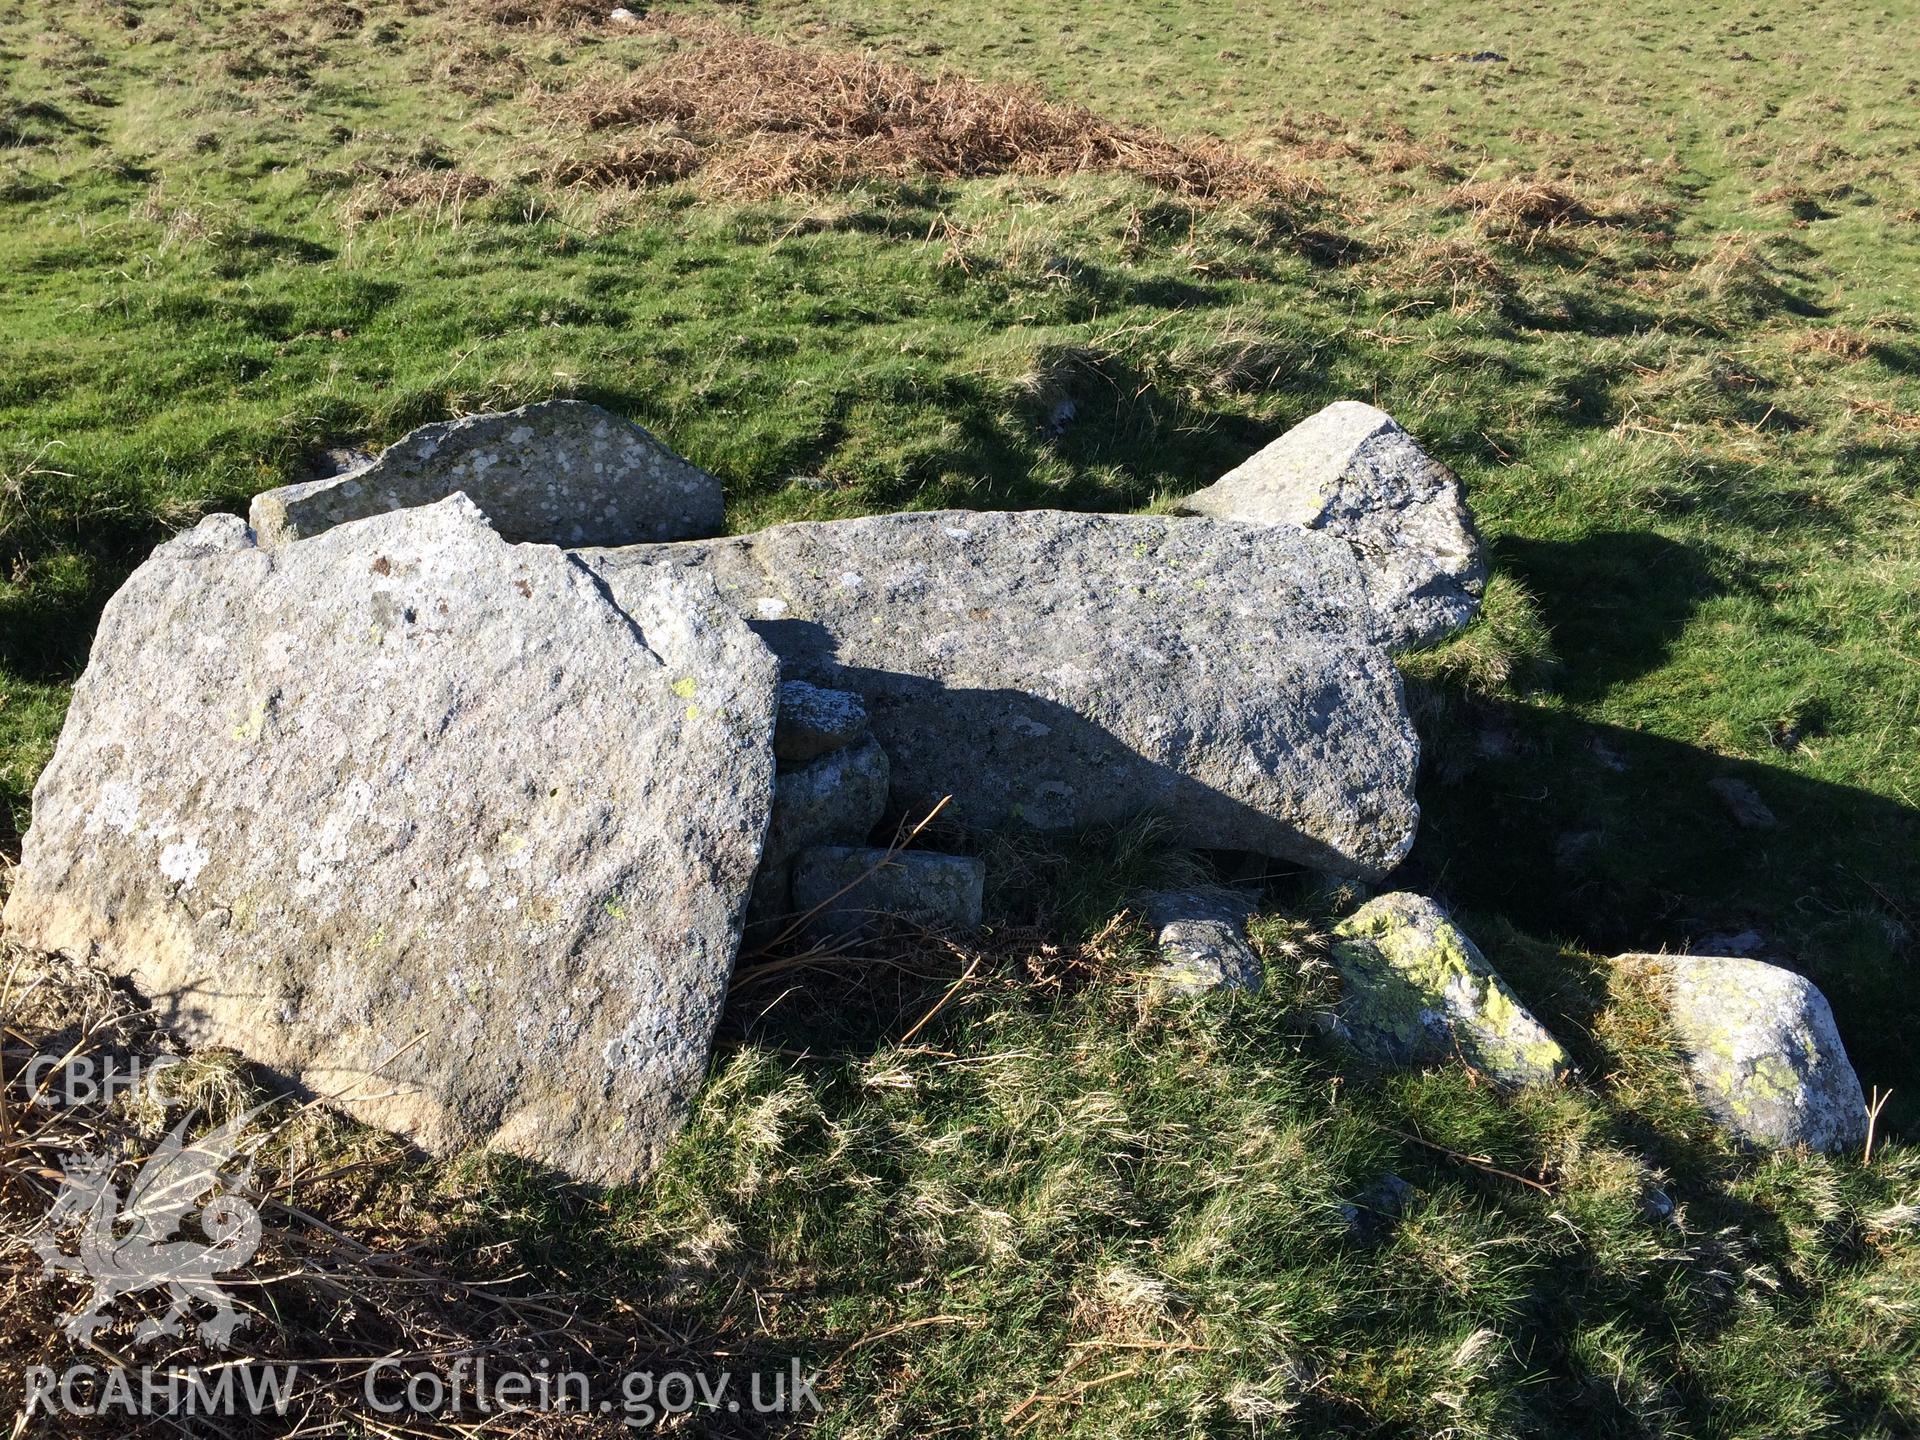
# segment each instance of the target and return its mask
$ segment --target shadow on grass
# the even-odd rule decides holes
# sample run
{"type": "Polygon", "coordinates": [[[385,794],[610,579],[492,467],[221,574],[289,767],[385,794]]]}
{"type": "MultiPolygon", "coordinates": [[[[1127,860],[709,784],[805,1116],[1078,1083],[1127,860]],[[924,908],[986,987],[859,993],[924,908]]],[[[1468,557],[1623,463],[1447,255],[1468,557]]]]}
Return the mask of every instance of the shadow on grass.
{"type": "Polygon", "coordinates": [[[1886,1119],[1907,1132],[1920,1118],[1920,1058],[1907,1041],[1920,1017],[1915,948],[1920,919],[1920,812],[1869,792],[1819,781],[1773,766],[1728,758],[1673,741],[1521,704],[1440,697],[1421,724],[1428,762],[1420,793],[1423,817],[1420,839],[1393,884],[1433,893],[1467,910],[1502,915],[1522,930],[1604,955],[1629,951],[1747,952],[1806,973],[1829,998],[1862,1081],[1900,1092],[1886,1119]],[[1729,785],[1749,791],[1771,816],[1737,818],[1724,792],[1729,785]]]}
{"type": "Polygon", "coordinates": [[[100,521],[94,525],[86,553],[37,557],[27,545],[0,545],[0,564],[26,557],[41,569],[31,585],[16,583],[0,595],[0,666],[13,675],[41,683],[72,683],[83,669],[102,608],[131,572],[170,533],[154,521],[132,520],[124,522],[100,521]]]}
{"type": "Polygon", "coordinates": [[[1722,589],[1700,551],[1653,533],[1610,530],[1595,532],[1572,541],[1543,541],[1504,536],[1494,542],[1495,569],[1516,577],[1538,601],[1561,654],[1569,661],[1560,689],[1570,700],[1590,701],[1663,665],[1678,634],[1699,605],[1722,589]]]}

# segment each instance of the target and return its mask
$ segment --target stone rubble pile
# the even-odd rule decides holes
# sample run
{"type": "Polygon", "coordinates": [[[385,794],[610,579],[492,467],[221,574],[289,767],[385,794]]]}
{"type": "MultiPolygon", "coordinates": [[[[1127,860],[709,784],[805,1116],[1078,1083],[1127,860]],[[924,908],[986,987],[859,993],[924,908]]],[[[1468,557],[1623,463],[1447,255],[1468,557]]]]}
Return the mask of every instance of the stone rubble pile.
{"type": "MultiPolygon", "coordinates": [[[[724,538],[720,484],[630,423],[579,402],[556,401],[418,429],[365,466],[256,497],[249,521],[219,515],[158,548],[107,607],[54,757],[43,774],[5,918],[13,940],[93,962],[131,981],[190,1042],[232,1045],[296,1085],[438,1152],[491,1144],[590,1182],[643,1177],[686,1119],[743,938],[839,942],[892,919],[950,932],[981,925],[987,876],[978,857],[887,846],[937,807],[945,834],[1070,830],[1154,813],[1188,846],[1250,852],[1358,883],[1387,877],[1414,843],[1418,746],[1392,655],[1455,631],[1474,616],[1487,569],[1458,481],[1378,409],[1332,405],[1166,517],[945,511],[788,526],[724,538]]],[[[1569,1072],[1568,1055],[1433,901],[1395,893],[1342,924],[1332,949],[1345,991],[1329,1028],[1374,1064],[1427,1064],[1457,1056],[1504,1084],[1548,1083],[1569,1072]]],[[[1673,1016],[1707,1106],[1753,1143],[1851,1144],[1859,1090],[1817,991],[1758,962],[1666,959],[1673,1016]],[[1709,1001],[1739,991],[1749,1020],[1728,1030],[1709,1001]]],[[[1164,963],[1151,979],[1167,996],[1259,987],[1262,967],[1244,929],[1251,901],[1228,890],[1142,896],[1164,963]]]]}
{"type": "Polygon", "coordinates": [[[863,845],[887,809],[891,772],[888,756],[871,733],[865,708],[857,695],[814,687],[801,680],[782,684],[773,741],[777,767],[773,808],[748,913],[758,939],[792,912],[792,869],[796,858],[814,847],[863,845]]]}

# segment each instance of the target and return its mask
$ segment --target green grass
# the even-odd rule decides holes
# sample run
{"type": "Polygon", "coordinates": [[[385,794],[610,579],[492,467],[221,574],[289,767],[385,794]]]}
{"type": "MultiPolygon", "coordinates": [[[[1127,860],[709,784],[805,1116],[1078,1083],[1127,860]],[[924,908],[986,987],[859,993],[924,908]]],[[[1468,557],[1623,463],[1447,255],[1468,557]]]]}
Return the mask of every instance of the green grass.
{"type": "MultiPolygon", "coordinates": [[[[629,1247],[645,1275],[685,1247],[708,1246],[683,1300],[722,1309],[737,1285],[796,1298],[766,1322],[775,1335],[827,1319],[848,1337],[922,1320],[928,1327],[861,1354],[840,1383],[862,1398],[842,1434],[923,1433],[944,1423],[987,1433],[1031,1395],[1059,1396],[1106,1375],[1114,1387],[1041,1408],[1040,1432],[1146,1436],[1169,1433],[1742,1434],[1770,1426],[1816,1434],[1822,1425],[1897,1426],[1912,1348],[1875,1314],[1871,1295],[1892,1277],[1885,1258],[1844,1260],[1830,1245],[1837,1231],[1901,1189],[1893,1176],[1802,1159],[1750,1166],[1721,1151],[1686,1103],[1649,1076],[1630,1113],[1584,1094],[1534,1094],[1514,1103],[1452,1071],[1343,1087],[1299,1019],[1312,998],[1275,931],[1270,990],[1258,1000],[1152,1010],[1113,974],[1046,1004],[999,984],[969,996],[931,1042],[903,1047],[859,1041],[798,1065],[752,1045],[729,1055],[681,1151],[641,1202],[590,1224],[587,1246],[629,1247]],[[1357,1242],[1338,1205],[1362,1197],[1391,1168],[1418,1191],[1401,1222],[1357,1242]],[[1687,1173],[1684,1232],[1647,1221],[1648,1157],[1687,1173]],[[1408,1142],[1408,1132],[1523,1174],[1556,1176],[1552,1197],[1408,1142]],[[1765,1334],[1788,1335],[1799,1373],[1759,1373],[1751,1361],[1765,1334]],[[1742,1254],[1721,1227],[1767,1238],[1742,1254]],[[1649,1143],[1652,1114],[1675,1144],[1649,1143]]],[[[1602,1068],[1640,1064],[1598,1037],[1579,1058],[1602,1068]]],[[[1582,966],[1569,1007],[1598,1006],[1597,979],[1582,966]]],[[[542,1247],[567,1230],[543,1209],[526,1231],[542,1247]]],[[[1560,968],[1579,963],[1548,951],[1533,958],[1560,968]]]]}
{"type": "MultiPolygon", "coordinates": [[[[570,393],[624,412],[724,479],[734,526],[930,505],[1141,509],[1198,487],[1331,398],[1374,399],[1466,478],[1501,579],[1478,627],[1409,666],[1425,744],[1424,825],[1404,882],[1454,901],[1492,957],[1590,1062],[1581,1089],[1511,1106],[1451,1074],[1346,1083],[1299,1032],[1297,967],[1276,952],[1268,998],[1145,1018],[1111,977],[1057,997],[1001,982],[965,996],[908,1052],[888,1046],[940,993],[909,986],[838,1048],[734,1034],[681,1157],[645,1192],[596,1205],[495,1178],[459,1202],[493,1223],[525,1204],[525,1255],[633,1282],[705,1334],[744,1325],[735,1286],[773,1296],[766,1334],[828,1348],[897,1322],[955,1313],[850,1359],[831,1434],[987,1430],[1023,1399],[1153,1360],[1037,1417],[1040,1433],[1316,1433],[1903,1434],[1914,1426],[1911,1240],[1863,1219],[1913,1195],[1913,1161],[1754,1161],[1718,1149],[1673,1089],[1656,1037],[1583,957],[1752,929],[1828,992],[1863,1080],[1897,1090],[1887,1121],[1910,1134],[1920,1094],[1912,962],[1920,894],[1920,334],[1909,317],[1920,257],[1915,8],[1535,5],[1500,15],[1450,0],[1357,17],[1327,6],[821,3],[687,8],[768,34],[1020,83],[1179,135],[1217,135],[1321,188],[1288,204],[1198,204],[1116,175],[878,179],[811,194],[740,195],[703,176],[646,189],[560,183],[555,159],[603,148],[539,95],[646,66],[697,40],[597,24],[501,25],[470,9],[68,0],[0,15],[0,818],[20,829],[103,600],[164,533],[296,477],[326,445],[385,443],[422,421],[570,393]],[[1328,1215],[1389,1167],[1416,1182],[1416,1210],[1379,1248],[1355,1250],[1328,1215]],[[1671,1171],[1688,1210],[1680,1232],[1639,1218],[1637,1156],[1671,1171]],[[1383,1124],[1556,1181],[1550,1199],[1386,1134],[1383,1124]],[[1723,776],[1751,783],[1782,823],[1740,830],[1707,786],[1723,776]],[[1488,49],[1504,64],[1419,58],[1488,49]]],[[[1098,854],[1047,862],[1071,892],[1049,915],[1069,947],[1103,920],[1098,854]]]]}
{"type": "MultiPolygon", "coordinates": [[[[1382,1078],[1353,1070],[1311,1022],[1333,996],[1322,936],[1305,923],[1267,918],[1256,929],[1268,972],[1261,994],[1156,1005],[1137,982],[1146,937],[1114,926],[1084,946],[994,949],[964,986],[912,948],[875,967],[824,967],[741,992],[692,1124],[646,1187],[586,1194],[516,1161],[476,1155],[442,1167],[408,1159],[393,1141],[308,1112],[261,1156],[260,1181],[277,1203],[245,1302],[264,1317],[245,1338],[249,1359],[299,1362],[346,1393],[308,1387],[307,1434],[361,1434],[353,1401],[361,1368],[380,1356],[487,1356],[495,1371],[587,1370],[605,1395],[625,1370],[820,1371],[819,1435],[1905,1436],[1920,1410],[1913,1304],[1920,1284],[1920,1151],[1893,1144],[1873,1161],[1735,1152],[1695,1105],[1670,1058],[1654,1004],[1620,971],[1492,923],[1479,927],[1490,954],[1569,1044],[1590,1083],[1503,1097],[1459,1067],[1382,1078]],[[1397,1214],[1378,1209],[1387,1173],[1409,1186],[1397,1214]]],[[[0,1367],[64,1363],[53,1317],[77,1299],[24,1265],[13,1271],[0,1367]]],[[[229,1056],[175,1071],[168,1088],[225,1114],[252,1101],[229,1056]]],[[[1026,901],[1073,902],[1083,875],[1034,884],[1026,901]]],[[[694,1434],[776,1435],[717,1415],[694,1434]]],[[[59,1433],[122,1435],[114,1420],[59,1433]]],[[[0,1247],[31,1256],[4,1223],[0,1247]]],[[[422,1419],[413,1433],[463,1433],[422,1419]]]]}

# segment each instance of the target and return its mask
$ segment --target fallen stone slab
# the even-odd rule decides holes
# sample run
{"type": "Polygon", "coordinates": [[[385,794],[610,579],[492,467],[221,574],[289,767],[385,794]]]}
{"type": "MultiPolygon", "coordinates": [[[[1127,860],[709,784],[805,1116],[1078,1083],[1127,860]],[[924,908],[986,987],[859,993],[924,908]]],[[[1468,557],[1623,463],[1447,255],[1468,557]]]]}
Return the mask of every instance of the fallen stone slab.
{"type": "Polygon", "coordinates": [[[1191,996],[1218,989],[1258,991],[1263,979],[1263,968],[1246,935],[1246,922],[1253,906],[1249,900],[1231,892],[1212,889],[1146,893],[1138,901],[1144,921],[1154,932],[1162,963],[1151,973],[1153,986],[1168,993],[1191,996]]]}
{"type": "Polygon", "coordinates": [[[438,501],[465,492],[506,540],[571,545],[609,545],[716,535],[724,529],[720,482],[668,449],[644,429],[589,403],[554,399],[507,412],[478,415],[416,428],[366,466],[339,475],[270,490],[253,498],[249,519],[260,545],[268,548],[318,534],[349,521],[438,501]]]}
{"type": "Polygon", "coordinates": [[[1395,891],[1369,902],[1335,928],[1330,958],[1344,985],[1335,1016],[1336,1033],[1365,1058],[1385,1068],[1409,1068],[1440,1063],[1456,1055],[1505,1086],[1551,1082],[1571,1069],[1569,1057],[1552,1035],[1536,1020],[1472,942],[1431,898],[1395,891]]]}
{"type": "Polygon", "coordinates": [[[777,662],[697,575],[662,568],[629,580],[620,605],[558,548],[506,544],[466,498],[458,498],[350,524],[272,552],[255,548],[238,517],[218,516],[159,549],[108,604],[54,756],[41,778],[5,918],[14,942],[91,961],[129,980],[176,1032],[197,1045],[225,1045],[436,1153],[490,1143],[586,1181],[642,1176],[682,1122],[705,1068],[769,814],[777,662]]]}
{"type": "Polygon", "coordinates": [[[1062,831],[1159,812],[1186,845],[1249,850],[1337,873],[1376,878],[1395,867],[1415,838],[1417,743],[1394,664],[1369,634],[1367,591],[1348,547],[1323,535],[1204,520],[1033,512],[940,511],[783,526],[720,540],[580,552],[615,595],[662,564],[707,573],[782,659],[783,677],[858,693],[891,764],[893,806],[916,819],[950,795],[943,819],[977,829],[1019,826],[1062,831]]]}
{"type": "Polygon", "coordinates": [[[1429,455],[1384,411],[1362,402],[1338,401],[1309,417],[1216,482],[1179,502],[1186,513],[1274,526],[1299,527],[1335,535],[1353,547],[1368,575],[1381,639],[1395,649],[1431,643],[1466,624],[1476,614],[1489,569],[1457,476],[1429,455]]]}
{"type": "Polygon", "coordinates": [[[808,923],[814,934],[830,937],[855,935],[890,918],[904,919],[947,934],[978,930],[982,918],[985,865],[977,858],[921,851],[897,851],[859,847],[817,847],[803,851],[794,862],[792,876],[794,905],[801,913],[816,912],[808,923]]]}
{"type": "Polygon", "coordinates": [[[1650,979],[1686,1056],[1696,1093],[1716,1120],[1740,1141],[1767,1149],[1803,1144],[1822,1151],[1846,1150],[1865,1143],[1867,1105],[1825,998],[1810,981],[1791,971],[1753,959],[1735,957],[1634,954],[1616,959],[1650,979]]]}

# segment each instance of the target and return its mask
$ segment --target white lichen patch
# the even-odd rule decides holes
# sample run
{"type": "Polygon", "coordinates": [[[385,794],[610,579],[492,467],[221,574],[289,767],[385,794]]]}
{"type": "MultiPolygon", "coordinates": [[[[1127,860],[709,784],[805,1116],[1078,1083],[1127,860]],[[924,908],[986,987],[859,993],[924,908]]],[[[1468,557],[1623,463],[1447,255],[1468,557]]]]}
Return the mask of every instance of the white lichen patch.
{"type": "Polygon", "coordinates": [[[295,867],[302,880],[302,893],[310,895],[334,883],[339,869],[353,855],[353,830],[372,812],[374,790],[364,777],[354,777],[342,786],[338,802],[323,820],[310,845],[301,849],[296,856],[295,867]]]}
{"type": "Polygon", "coordinates": [[[159,858],[159,867],[163,876],[185,889],[190,889],[211,858],[210,852],[203,845],[191,839],[171,843],[163,849],[159,858]]]}
{"type": "Polygon", "coordinates": [[[105,829],[112,829],[129,835],[139,823],[139,795],[136,787],[124,781],[108,781],[102,786],[99,799],[86,815],[85,828],[90,833],[105,829]]]}

